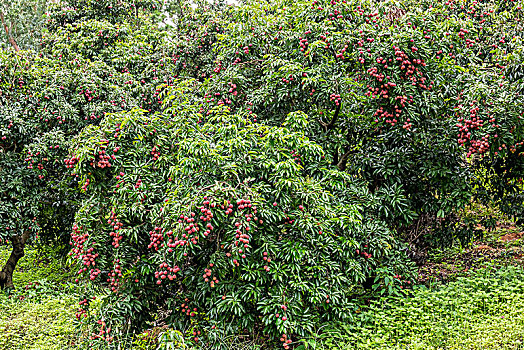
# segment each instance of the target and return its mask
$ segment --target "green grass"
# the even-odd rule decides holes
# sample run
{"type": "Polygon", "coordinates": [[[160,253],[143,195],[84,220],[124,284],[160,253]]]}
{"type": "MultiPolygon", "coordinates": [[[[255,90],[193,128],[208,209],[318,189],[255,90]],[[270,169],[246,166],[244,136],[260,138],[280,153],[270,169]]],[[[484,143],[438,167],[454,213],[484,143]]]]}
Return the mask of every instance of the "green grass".
{"type": "Polygon", "coordinates": [[[355,323],[350,325],[327,326],[319,330],[318,334],[305,342],[304,349],[421,349],[428,350],[444,349],[469,350],[477,349],[488,350],[513,350],[524,349],[524,270],[519,267],[508,266],[501,269],[487,269],[480,271],[469,277],[460,277],[455,281],[437,288],[414,290],[412,297],[394,298],[373,302],[355,317],[355,323]]]}
{"type": "Polygon", "coordinates": [[[59,295],[41,300],[26,299],[21,301],[14,297],[10,299],[4,297],[0,297],[0,350],[55,350],[72,349],[71,341],[74,339],[74,333],[73,316],[76,305],[76,298],[63,295],[59,295]]]}
{"type": "MultiPolygon", "coordinates": [[[[59,251],[50,248],[36,249],[27,247],[25,256],[20,260],[13,277],[16,289],[8,294],[0,291],[0,350],[54,350],[75,349],[72,343],[75,339],[74,318],[74,312],[78,305],[77,287],[70,283],[72,279],[72,273],[63,259],[57,259],[59,251]]],[[[6,261],[10,252],[6,247],[0,247],[0,265],[6,261]]]]}
{"type": "MultiPolygon", "coordinates": [[[[17,265],[16,269],[13,276],[13,281],[16,287],[24,287],[31,282],[40,281],[46,281],[59,288],[61,284],[68,284],[73,278],[74,274],[67,263],[64,255],[59,248],[55,248],[44,246],[37,248],[29,246],[25,250],[25,256],[21,258],[17,265]]],[[[0,246],[0,265],[3,265],[7,260],[11,251],[10,247],[0,246]]]]}

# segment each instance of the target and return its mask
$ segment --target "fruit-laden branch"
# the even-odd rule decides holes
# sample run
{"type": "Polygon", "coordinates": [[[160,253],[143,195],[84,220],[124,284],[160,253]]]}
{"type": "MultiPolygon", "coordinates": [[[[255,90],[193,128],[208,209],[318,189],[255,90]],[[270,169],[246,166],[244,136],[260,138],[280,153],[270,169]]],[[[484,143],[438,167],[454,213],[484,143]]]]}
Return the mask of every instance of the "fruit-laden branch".
{"type": "Polygon", "coordinates": [[[7,288],[13,288],[14,286],[12,278],[15,268],[18,262],[24,255],[24,251],[25,245],[30,236],[30,231],[26,231],[20,236],[14,236],[11,238],[12,246],[12,251],[9,258],[3,268],[0,272],[0,289],[7,288]]]}
{"type": "Polygon", "coordinates": [[[6,22],[5,21],[4,13],[0,11],[0,20],[3,26],[7,36],[9,42],[17,53],[20,49],[18,45],[14,39],[11,34],[12,30],[12,25],[10,31],[9,28],[6,22]]]}

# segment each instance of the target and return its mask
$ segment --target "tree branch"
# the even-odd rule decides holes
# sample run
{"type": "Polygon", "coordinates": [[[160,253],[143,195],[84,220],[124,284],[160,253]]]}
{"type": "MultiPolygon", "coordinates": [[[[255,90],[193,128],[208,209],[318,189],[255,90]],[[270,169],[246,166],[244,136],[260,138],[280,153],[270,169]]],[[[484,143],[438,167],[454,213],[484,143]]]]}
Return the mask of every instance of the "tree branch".
{"type": "Polygon", "coordinates": [[[332,129],[338,118],[342,103],[339,103],[336,108],[335,113],[331,121],[327,126],[328,129],[332,129]]]}
{"type": "Polygon", "coordinates": [[[336,108],[334,115],[330,122],[328,123],[323,122],[321,119],[318,119],[319,123],[323,126],[326,132],[329,130],[333,129],[334,126],[338,118],[341,107],[341,103],[339,103],[336,108]]]}
{"type": "Polygon", "coordinates": [[[5,21],[4,13],[0,11],[0,20],[3,26],[7,36],[9,42],[17,53],[20,49],[18,45],[14,39],[11,34],[8,26],[5,21]]]}
{"type": "Polygon", "coordinates": [[[346,170],[347,164],[348,159],[350,155],[356,153],[356,150],[354,150],[348,149],[341,157],[337,165],[338,169],[342,171],[346,170]]]}

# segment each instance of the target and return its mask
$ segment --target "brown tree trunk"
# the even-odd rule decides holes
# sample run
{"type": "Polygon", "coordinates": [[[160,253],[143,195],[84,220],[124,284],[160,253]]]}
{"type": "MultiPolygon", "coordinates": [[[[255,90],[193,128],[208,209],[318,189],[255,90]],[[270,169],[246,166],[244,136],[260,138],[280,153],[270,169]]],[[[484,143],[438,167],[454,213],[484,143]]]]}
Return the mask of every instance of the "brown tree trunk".
{"type": "Polygon", "coordinates": [[[13,273],[18,262],[24,255],[24,251],[25,245],[29,237],[29,231],[25,231],[21,236],[14,236],[11,238],[12,246],[13,247],[9,258],[3,268],[0,272],[0,289],[9,288],[14,288],[13,280],[12,279],[13,273]]]}
{"type": "Polygon", "coordinates": [[[8,38],[9,43],[11,44],[13,48],[16,52],[20,51],[20,49],[14,38],[13,38],[11,34],[12,30],[12,25],[11,27],[11,31],[10,31],[8,26],[6,22],[5,23],[5,18],[3,12],[0,11],[0,20],[3,26],[5,31],[8,38]]]}

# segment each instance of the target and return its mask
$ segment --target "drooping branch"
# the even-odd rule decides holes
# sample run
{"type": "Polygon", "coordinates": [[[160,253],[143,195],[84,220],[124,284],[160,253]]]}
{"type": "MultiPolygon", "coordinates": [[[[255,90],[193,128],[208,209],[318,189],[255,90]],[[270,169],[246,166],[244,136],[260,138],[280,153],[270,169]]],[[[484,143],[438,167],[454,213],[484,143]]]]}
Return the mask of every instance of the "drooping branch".
{"type": "Polygon", "coordinates": [[[1,10],[0,13],[0,20],[5,31],[9,42],[12,46],[13,48],[16,52],[20,51],[20,49],[14,38],[13,38],[11,34],[12,30],[10,30],[5,20],[4,14],[1,10]]]}
{"type": "Polygon", "coordinates": [[[12,250],[10,255],[6,263],[3,268],[0,272],[0,289],[7,288],[13,288],[14,286],[12,278],[15,269],[18,262],[24,255],[24,251],[25,245],[30,236],[30,231],[26,231],[20,236],[13,236],[11,239],[12,246],[12,250]]]}

